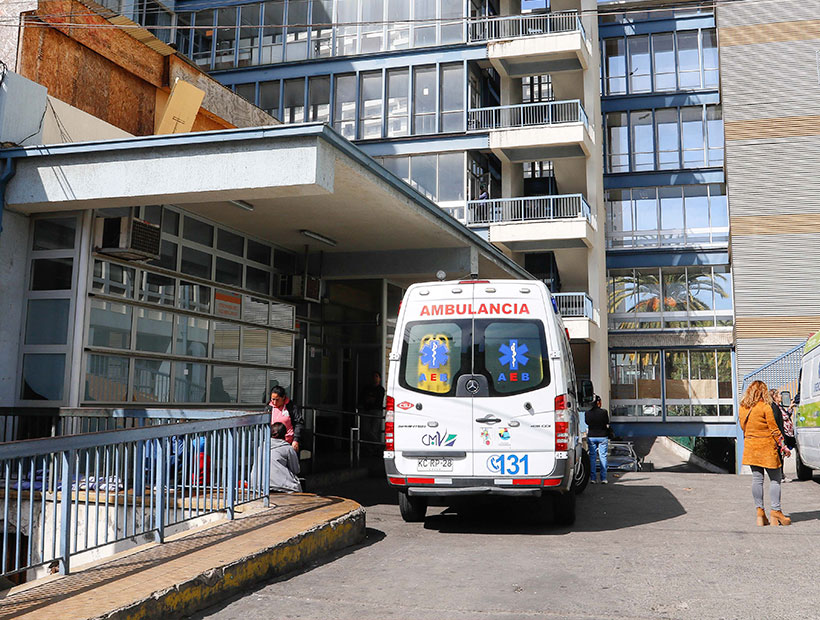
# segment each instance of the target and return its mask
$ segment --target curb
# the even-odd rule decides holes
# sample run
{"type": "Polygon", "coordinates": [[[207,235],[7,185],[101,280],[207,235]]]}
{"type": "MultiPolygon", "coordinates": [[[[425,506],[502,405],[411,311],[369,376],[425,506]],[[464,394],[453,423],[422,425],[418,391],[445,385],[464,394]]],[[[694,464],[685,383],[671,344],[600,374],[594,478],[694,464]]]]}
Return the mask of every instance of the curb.
{"type": "Polygon", "coordinates": [[[97,617],[108,620],[139,620],[157,618],[180,618],[211,606],[242,592],[254,585],[296,570],[331,553],[362,541],[365,536],[365,510],[361,506],[343,515],[309,529],[289,539],[267,548],[255,552],[227,565],[211,569],[195,577],[163,590],[156,591],[149,597],[97,617]]]}

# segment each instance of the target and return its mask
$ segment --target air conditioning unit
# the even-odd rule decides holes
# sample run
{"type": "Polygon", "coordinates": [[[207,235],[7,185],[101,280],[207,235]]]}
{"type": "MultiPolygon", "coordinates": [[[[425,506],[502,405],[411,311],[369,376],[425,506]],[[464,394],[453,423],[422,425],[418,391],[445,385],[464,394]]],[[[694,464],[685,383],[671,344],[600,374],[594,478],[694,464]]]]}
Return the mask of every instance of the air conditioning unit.
{"type": "Polygon", "coordinates": [[[279,295],[282,297],[296,298],[307,301],[320,303],[322,290],[321,283],[321,279],[311,276],[296,275],[292,276],[284,276],[280,278],[279,295]]]}
{"type": "Polygon", "coordinates": [[[158,258],[160,253],[160,244],[161,232],[159,226],[131,216],[97,218],[95,234],[95,249],[100,253],[109,255],[126,260],[145,260],[158,258]]]}

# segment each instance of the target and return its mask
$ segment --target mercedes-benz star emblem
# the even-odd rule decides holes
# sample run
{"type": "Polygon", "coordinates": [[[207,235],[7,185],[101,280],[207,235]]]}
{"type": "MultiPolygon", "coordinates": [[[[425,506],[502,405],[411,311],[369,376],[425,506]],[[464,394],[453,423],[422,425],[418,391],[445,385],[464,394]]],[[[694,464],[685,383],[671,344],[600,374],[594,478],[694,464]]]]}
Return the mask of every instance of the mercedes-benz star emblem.
{"type": "Polygon", "coordinates": [[[480,388],[478,381],[474,379],[470,379],[466,384],[466,390],[472,394],[476,394],[480,388]]]}

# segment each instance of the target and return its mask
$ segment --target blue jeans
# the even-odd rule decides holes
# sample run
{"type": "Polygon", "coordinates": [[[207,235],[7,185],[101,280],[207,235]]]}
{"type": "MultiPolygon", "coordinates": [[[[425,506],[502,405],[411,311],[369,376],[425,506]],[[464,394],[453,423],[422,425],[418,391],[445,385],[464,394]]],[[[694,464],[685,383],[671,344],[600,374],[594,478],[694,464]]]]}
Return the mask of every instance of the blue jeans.
{"type": "Polygon", "coordinates": [[[607,479],[607,460],[609,439],[606,437],[587,437],[590,457],[590,477],[592,481],[596,480],[597,472],[599,461],[601,469],[600,478],[602,481],[607,479]]]}

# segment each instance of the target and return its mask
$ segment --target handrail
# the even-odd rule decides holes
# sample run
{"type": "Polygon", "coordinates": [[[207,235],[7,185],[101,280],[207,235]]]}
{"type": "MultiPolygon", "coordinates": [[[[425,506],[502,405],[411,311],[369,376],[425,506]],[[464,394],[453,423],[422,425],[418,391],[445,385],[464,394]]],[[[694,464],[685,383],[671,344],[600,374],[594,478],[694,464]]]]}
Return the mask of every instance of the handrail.
{"type": "Polygon", "coordinates": [[[269,414],[255,413],[226,418],[192,421],[58,437],[14,441],[0,444],[0,492],[3,498],[3,555],[0,559],[0,575],[14,574],[56,562],[62,574],[69,572],[72,556],[125,541],[145,542],[147,536],[163,543],[166,527],[222,511],[232,519],[236,505],[262,499],[266,506],[269,500],[270,448],[269,414]]]}
{"type": "Polygon", "coordinates": [[[468,131],[485,131],[491,129],[496,129],[578,123],[582,123],[589,131],[589,120],[580,100],[566,100],[528,103],[469,109],[468,114],[468,131]]]}
{"type": "Polygon", "coordinates": [[[580,217],[584,217],[594,225],[591,207],[582,194],[570,194],[566,195],[558,195],[479,200],[467,201],[467,226],[483,225],[494,223],[541,220],[572,219],[580,217]]]}
{"type": "Polygon", "coordinates": [[[567,11],[544,14],[537,14],[498,16],[484,16],[469,19],[468,38],[469,42],[479,42],[528,37],[539,36],[550,34],[578,31],[586,41],[587,36],[577,11],[567,11]]]}
{"type": "Polygon", "coordinates": [[[591,298],[585,292],[574,292],[570,293],[557,293],[553,294],[562,317],[567,318],[584,318],[593,319],[593,306],[591,298]]]}

